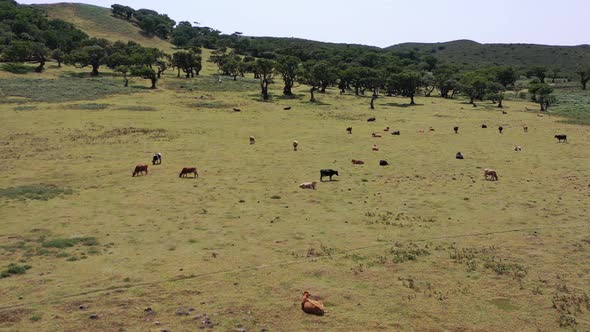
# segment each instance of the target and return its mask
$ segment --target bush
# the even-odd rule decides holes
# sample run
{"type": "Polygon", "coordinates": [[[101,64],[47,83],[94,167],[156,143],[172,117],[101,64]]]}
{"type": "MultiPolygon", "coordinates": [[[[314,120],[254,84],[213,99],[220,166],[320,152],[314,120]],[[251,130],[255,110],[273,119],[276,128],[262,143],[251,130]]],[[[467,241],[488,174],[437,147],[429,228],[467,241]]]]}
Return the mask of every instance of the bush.
{"type": "Polygon", "coordinates": [[[19,63],[4,63],[0,68],[4,71],[9,72],[15,74],[25,74],[29,73],[34,72],[35,67],[31,66],[29,66],[19,63]]]}
{"type": "Polygon", "coordinates": [[[58,187],[53,185],[39,184],[35,185],[25,185],[16,187],[4,188],[0,189],[0,197],[4,197],[10,199],[23,200],[27,199],[36,200],[42,200],[46,201],[53,198],[63,194],[67,195],[72,194],[72,190],[58,187]]]}
{"type": "Polygon", "coordinates": [[[20,265],[12,263],[13,264],[8,265],[6,269],[0,272],[0,279],[2,278],[6,278],[12,275],[16,275],[25,274],[27,270],[31,269],[31,265],[20,265]]]}
{"type": "Polygon", "coordinates": [[[93,237],[75,237],[77,238],[65,239],[56,239],[43,242],[41,246],[48,248],[57,248],[62,249],[75,246],[77,244],[81,244],[87,246],[93,246],[98,245],[98,241],[93,237]]]}

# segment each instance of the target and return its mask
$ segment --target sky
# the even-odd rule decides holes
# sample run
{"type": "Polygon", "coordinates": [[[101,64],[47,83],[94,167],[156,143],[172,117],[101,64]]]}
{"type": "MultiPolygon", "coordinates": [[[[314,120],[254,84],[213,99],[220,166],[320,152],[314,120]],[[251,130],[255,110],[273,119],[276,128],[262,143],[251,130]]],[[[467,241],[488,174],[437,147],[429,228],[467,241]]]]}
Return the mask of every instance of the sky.
{"type": "MultiPolygon", "coordinates": [[[[198,22],[202,26],[208,26],[229,34],[238,31],[249,36],[295,37],[330,42],[363,44],[383,47],[406,42],[441,42],[462,39],[468,39],[483,43],[527,43],[557,45],[569,45],[590,44],[589,24],[590,0],[415,0],[411,1],[395,0],[355,0],[301,0],[293,1],[259,0],[117,0],[113,1],[95,0],[72,1],[107,7],[114,3],[130,6],[136,9],[143,8],[152,9],[168,15],[176,21],[198,22]]],[[[22,4],[41,3],[54,3],[59,1],[33,0],[16,0],[22,4]]]]}

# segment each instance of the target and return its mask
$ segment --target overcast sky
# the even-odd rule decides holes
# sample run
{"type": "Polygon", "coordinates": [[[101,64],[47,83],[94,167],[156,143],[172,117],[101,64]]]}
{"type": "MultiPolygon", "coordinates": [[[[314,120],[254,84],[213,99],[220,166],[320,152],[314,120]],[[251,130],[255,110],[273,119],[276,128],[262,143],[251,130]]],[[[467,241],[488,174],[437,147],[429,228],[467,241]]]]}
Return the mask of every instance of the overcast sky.
{"type": "MultiPolygon", "coordinates": [[[[332,42],[358,43],[383,47],[405,42],[439,42],[460,39],[469,39],[484,43],[529,43],[559,45],[590,44],[589,24],[590,0],[415,0],[411,1],[399,0],[307,0],[287,1],[265,0],[120,0],[114,1],[94,0],[81,0],[80,2],[107,7],[116,2],[136,9],[145,8],[168,14],[173,20],[195,22],[220,30],[224,33],[242,32],[250,36],[266,36],[295,37],[332,42]]],[[[54,3],[59,1],[36,0],[32,1],[16,0],[20,3],[54,3]]]]}

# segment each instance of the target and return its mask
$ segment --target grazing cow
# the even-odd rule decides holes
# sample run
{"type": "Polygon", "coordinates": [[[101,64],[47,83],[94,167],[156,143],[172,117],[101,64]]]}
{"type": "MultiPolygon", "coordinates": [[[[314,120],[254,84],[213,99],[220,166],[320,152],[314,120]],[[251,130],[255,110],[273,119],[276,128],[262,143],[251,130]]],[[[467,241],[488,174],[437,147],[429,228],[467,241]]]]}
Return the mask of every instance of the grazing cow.
{"type": "Polygon", "coordinates": [[[496,171],[491,169],[484,169],[484,176],[486,180],[494,181],[498,181],[498,177],[496,171]]]}
{"type": "Polygon", "coordinates": [[[373,145],[372,150],[373,151],[379,151],[379,149],[377,145],[373,145]]]}
{"type": "Polygon", "coordinates": [[[297,142],[299,141],[294,140],[296,141],[292,141],[294,142],[292,143],[294,151],[297,151],[299,143],[297,142]]]}
{"type": "Polygon", "coordinates": [[[374,117],[370,117],[372,118],[368,118],[367,121],[368,122],[375,122],[376,120],[376,118],[374,117]]]}
{"type": "Polygon", "coordinates": [[[182,169],[179,175],[179,177],[188,177],[188,174],[194,174],[195,179],[197,176],[198,178],[197,168],[195,167],[189,167],[191,168],[186,167],[182,169]]]}
{"type": "Polygon", "coordinates": [[[433,132],[434,131],[436,130],[432,127],[429,127],[429,131],[433,132]]]}
{"type": "Polygon", "coordinates": [[[320,182],[323,182],[323,177],[329,177],[330,181],[332,181],[332,176],[337,175],[335,176],[339,176],[338,171],[337,171],[330,169],[322,169],[320,172],[320,182]]]}
{"type": "Polygon", "coordinates": [[[457,126],[456,125],[453,129],[456,135],[457,134],[458,134],[459,127],[457,126]]]}
{"type": "Polygon", "coordinates": [[[162,157],[160,153],[156,153],[153,157],[152,160],[152,164],[155,165],[157,164],[161,164],[162,160],[162,157]]]}
{"type": "Polygon", "coordinates": [[[255,140],[254,136],[250,136],[249,139],[249,144],[251,145],[255,144],[255,140]]]}
{"type": "Polygon", "coordinates": [[[316,186],[317,182],[313,181],[315,182],[305,182],[300,184],[299,187],[302,189],[311,189],[316,190],[316,186]]]}
{"type": "Polygon", "coordinates": [[[241,109],[235,108],[233,108],[233,111],[237,112],[241,112],[241,109]]]}
{"type": "Polygon", "coordinates": [[[561,141],[567,142],[567,135],[555,135],[554,138],[558,139],[558,142],[563,142],[561,141]]]}
{"type": "Polygon", "coordinates": [[[516,146],[515,145],[514,150],[520,152],[518,151],[522,151],[522,147],[520,146],[516,146]]]}
{"type": "Polygon", "coordinates": [[[145,172],[146,176],[148,173],[148,165],[137,165],[134,170],[132,174],[132,178],[133,177],[137,175],[142,174],[145,172]]]}
{"type": "Polygon", "coordinates": [[[505,114],[509,114],[505,111],[502,111],[502,114],[507,115],[505,114]]]}
{"type": "Polygon", "coordinates": [[[383,137],[382,136],[381,134],[373,133],[372,132],[372,137],[379,138],[383,137]]]}
{"type": "Polygon", "coordinates": [[[486,124],[483,124],[482,123],[481,128],[484,129],[488,128],[486,124]]]}
{"type": "Polygon", "coordinates": [[[393,135],[399,136],[400,135],[400,131],[393,131],[392,134],[393,135]]]}
{"type": "Polygon", "coordinates": [[[385,160],[380,160],[379,165],[382,166],[387,166],[390,164],[385,160]]]}
{"type": "Polygon", "coordinates": [[[282,109],[284,110],[291,110],[291,107],[289,106],[284,108],[282,109]]]}
{"type": "Polygon", "coordinates": [[[388,132],[390,129],[390,127],[386,127],[386,129],[385,127],[383,131],[388,132]]]}
{"type": "Polygon", "coordinates": [[[365,162],[361,160],[358,160],[352,159],[352,164],[355,165],[361,165],[365,164],[365,162]]]}
{"type": "Polygon", "coordinates": [[[527,125],[523,125],[523,128],[524,132],[528,132],[528,126],[527,125]]]}
{"type": "Polygon", "coordinates": [[[501,125],[500,127],[499,125],[498,130],[501,135],[503,133],[503,129],[504,129],[501,125]]]}
{"type": "Polygon", "coordinates": [[[457,152],[456,157],[456,159],[462,159],[460,160],[464,159],[464,157],[461,152],[457,152]]]}
{"type": "Polygon", "coordinates": [[[352,134],[352,127],[348,127],[347,129],[346,127],[346,130],[348,134],[352,134]]]}
{"type": "Polygon", "coordinates": [[[303,296],[301,304],[301,308],[305,313],[310,314],[321,316],[324,315],[325,311],[324,306],[321,302],[311,299],[310,298],[311,294],[309,292],[305,291],[303,294],[303,296]]]}

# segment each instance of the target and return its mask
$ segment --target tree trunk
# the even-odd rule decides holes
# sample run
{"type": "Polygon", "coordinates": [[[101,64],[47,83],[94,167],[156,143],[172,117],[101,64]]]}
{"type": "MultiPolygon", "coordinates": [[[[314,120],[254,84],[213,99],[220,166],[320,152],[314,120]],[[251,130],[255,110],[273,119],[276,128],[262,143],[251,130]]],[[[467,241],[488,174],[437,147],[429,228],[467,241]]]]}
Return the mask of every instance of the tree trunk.
{"type": "Polygon", "coordinates": [[[124,78],[125,81],[124,86],[124,87],[128,87],[129,78],[128,80],[128,78],[124,78]]]}
{"type": "Polygon", "coordinates": [[[425,95],[425,97],[430,97],[432,92],[434,91],[434,87],[432,87],[429,91],[428,89],[425,95]]]}
{"type": "Polygon", "coordinates": [[[157,79],[158,78],[151,78],[151,84],[152,82],[151,89],[157,89],[156,85],[157,79]]]}
{"type": "Polygon", "coordinates": [[[359,86],[355,86],[355,95],[358,96],[359,94],[359,86]]]}
{"type": "Polygon", "coordinates": [[[410,95],[411,101],[410,105],[415,105],[414,96],[415,95],[410,95]]]}
{"type": "Polygon", "coordinates": [[[264,101],[269,99],[268,92],[268,83],[266,79],[263,79],[261,83],[261,93],[264,101]]]}
{"type": "Polygon", "coordinates": [[[503,108],[503,100],[501,99],[499,99],[498,104],[498,108],[503,108]]]}
{"type": "Polygon", "coordinates": [[[283,94],[287,96],[292,96],[293,94],[291,88],[292,88],[291,85],[286,83],[283,90],[283,94]]]}
{"type": "Polygon", "coordinates": [[[92,65],[92,69],[91,76],[99,76],[99,70],[98,72],[99,65],[92,65]]]}
{"type": "Polygon", "coordinates": [[[316,89],[317,88],[313,87],[310,89],[311,99],[310,97],[310,102],[314,102],[316,101],[314,96],[314,92],[316,89]]]}
{"type": "Polygon", "coordinates": [[[40,61],[39,64],[39,66],[35,68],[35,72],[40,73],[43,71],[45,63],[45,61],[40,61]]]}
{"type": "Polygon", "coordinates": [[[586,90],[587,86],[587,81],[583,81],[581,82],[582,84],[582,90],[586,90]]]}
{"type": "Polygon", "coordinates": [[[180,78],[180,73],[181,69],[179,67],[177,70],[177,78],[180,78]]]}
{"type": "Polygon", "coordinates": [[[61,60],[57,60],[58,64],[58,68],[59,68],[63,67],[61,65],[62,61],[61,60]]]}
{"type": "Polygon", "coordinates": [[[475,100],[474,96],[470,96],[470,102],[468,103],[473,104],[474,104],[474,98],[475,100]]]}
{"type": "Polygon", "coordinates": [[[372,99],[371,97],[370,107],[373,111],[375,109],[374,106],[374,101],[378,98],[376,94],[373,94],[372,99]]]}

